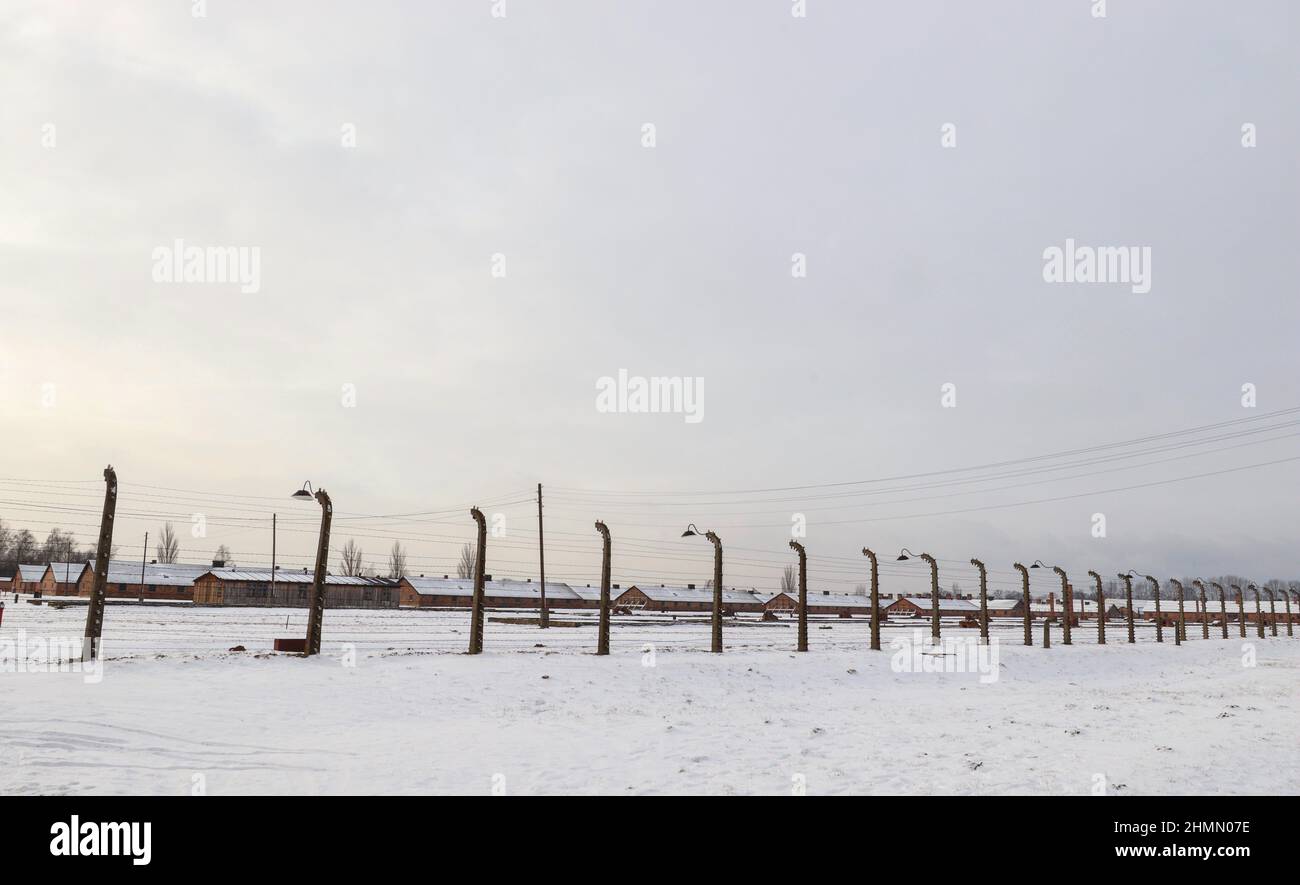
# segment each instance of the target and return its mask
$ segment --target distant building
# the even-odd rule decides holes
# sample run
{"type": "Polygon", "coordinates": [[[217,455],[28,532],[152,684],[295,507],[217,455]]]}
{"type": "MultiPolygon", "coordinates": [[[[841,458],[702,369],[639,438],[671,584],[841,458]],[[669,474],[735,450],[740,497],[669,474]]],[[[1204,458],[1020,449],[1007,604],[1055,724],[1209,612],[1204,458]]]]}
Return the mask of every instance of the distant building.
{"type": "MultiPolygon", "coordinates": [[[[904,617],[909,616],[921,618],[932,618],[933,606],[931,596],[903,596],[895,599],[889,604],[887,611],[891,617],[904,617]]],[[[940,617],[964,617],[979,616],[979,602],[966,599],[941,598],[938,600],[940,617]]]]}
{"type": "Polygon", "coordinates": [[[43,595],[59,596],[74,596],[78,594],[79,582],[84,571],[90,567],[87,562],[74,563],[70,562],[51,562],[47,566],[40,582],[41,591],[43,595]]]}
{"type": "MultiPolygon", "coordinates": [[[[712,612],[714,594],[711,588],[699,588],[692,583],[684,587],[660,585],[633,585],[618,596],[617,603],[620,607],[651,612],[712,612]]],[[[761,613],[768,598],[752,590],[737,590],[733,589],[723,591],[722,598],[724,613],[749,612],[761,613]]]]}
{"type": "MultiPolygon", "coordinates": [[[[291,607],[308,607],[314,574],[308,571],[250,570],[231,568],[211,568],[193,580],[193,600],[196,605],[291,607]]],[[[374,577],[326,575],[324,579],[325,608],[397,608],[400,600],[400,585],[396,579],[374,577]]]]}
{"type": "MultiPolygon", "coordinates": [[[[124,560],[109,560],[105,590],[106,598],[180,601],[188,601],[193,599],[193,582],[197,577],[210,569],[208,565],[152,563],[124,560]]],[[[93,563],[88,563],[77,583],[77,596],[88,597],[92,594],[95,571],[93,563]]]]}
{"type": "Polygon", "coordinates": [[[28,564],[18,564],[9,588],[12,592],[34,594],[40,592],[40,583],[46,569],[46,565],[28,564]]]}
{"type": "MultiPolygon", "coordinates": [[[[472,605],[474,582],[472,578],[430,577],[402,577],[399,583],[401,607],[420,608],[466,608],[472,605]]],[[[528,580],[493,580],[489,574],[484,577],[484,606],[496,608],[540,608],[541,588],[539,583],[528,580]]],[[[595,605],[591,604],[590,594],[580,595],[566,583],[549,581],[545,584],[548,610],[598,607],[598,591],[595,605]]]]}

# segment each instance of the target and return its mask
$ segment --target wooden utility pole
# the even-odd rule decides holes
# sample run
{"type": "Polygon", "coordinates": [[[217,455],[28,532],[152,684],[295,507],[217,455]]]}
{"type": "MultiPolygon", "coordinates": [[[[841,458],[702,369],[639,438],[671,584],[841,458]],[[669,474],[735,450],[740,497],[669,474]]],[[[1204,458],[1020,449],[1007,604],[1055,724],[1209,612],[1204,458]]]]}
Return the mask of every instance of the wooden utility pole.
{"type": "Polygon", "coordinates": [[[981,644],[987,645],[989,641],[989,620],[987,600],[987,574],[985,564],[980,560],[973,558],[969,561],[978,568],[980,579],[980,640],[981,644]]]}
{"type": "Polygon", "coordinates": [[[486,523],[484,515],[478,507],[473,507],[470,514],[477,524],[477,545],[471,619],[471,631],[468,654],[480,654],[483,648],[484,620],[484,594],[486,561],[485,557],[486,535],[486,523]]]}
{"type": "Polygon", "coordinates": [[[798,574],[799,588],[799,598],[797,652],[808,652],[807,590],[806,550],[798,540],[791,540],[788,545],[797,552],[799,564],[798,574]]]}
{"type": "Polygon", "coordinates": [[[93,660],[98,657],[102,631],[107,579],[112,542],[118,484],[114,469],[110,464],[104,471],[106,492],[96,556],[95,572],[93,576],[91,597],[88,605],[82,652],[82,661],[93,660]]]}
{"type": "Polygon", "coordinates": [[[144,545],[142,553],[142,558],[140,578],[140,588],[138,596],[138,602],[143,603],[144,599],[144,590],[146,566],[148,547],[148,538],[149,534],[147,530],[144,537],[144,545]]]}
{"type": "Polygon", "coordinates": [[[305,655],[310,656],[320,653],[323,624],[323,611],[325,604],[325,579],[327,572],[330,534],[332,521],[332,502],[327,492],[323,489],[317,489],[314,496],[322,509],[322,516],[314,574],[309,604],[308,625],[306,640],[305,655]]]}
{"type": "Polygon", "coordinates": [[[595,527],[602,537],[602,560],[598,633],[598,642],[597,655],[609,655],[610,604],[611,556],[611,540],[608,528],[603,521],[596,521],[595,527]]]}
{"type": "Polygon", "coordinates": [[[871,639],[870,646],[871,650],[880,650],[880,620],[878,566],[877,558],[874,552],[864,547],[862,553],[869,558],[871,566],[870,575],[871,621],[871,639]]]}
{"type": "Polygon", "coordinates": [[[277,524],[277,514],[273,513],[272,550],[271,578],[270,585],[270,596],[273,605],[276,599],[275,594],[276,562],[276,546],[277,524]]]}
{"type": "Polygon", "coordinates": [[[1016,561],[1013,567],[1021,573],[1023,592],[1022,596],[1024,636],[1024,645],[1032,647],[1032,615],[1028,567],[1016,561]]]}
{"type": "Polygon", "coordinates": [[[1105,624],[1106,618],[1104,592],[1102,583],[1102,579],[1099,573],[1090,570],[1088,573],[1094,579],[1097,596],[1098,614],[1098,644],[1102,645],[1106,644],[1105,624]]]}
{"type": "Polygon", "coordinates": [[[549,617],[546,596],[546,588],[544,564],[544,548],[542,502],[542,485],[538,482],[537,491],[538,519],[539,551],[540,593],[540,616],[539,620],[540,628],[546,629],[549,625],[549,617]]]}

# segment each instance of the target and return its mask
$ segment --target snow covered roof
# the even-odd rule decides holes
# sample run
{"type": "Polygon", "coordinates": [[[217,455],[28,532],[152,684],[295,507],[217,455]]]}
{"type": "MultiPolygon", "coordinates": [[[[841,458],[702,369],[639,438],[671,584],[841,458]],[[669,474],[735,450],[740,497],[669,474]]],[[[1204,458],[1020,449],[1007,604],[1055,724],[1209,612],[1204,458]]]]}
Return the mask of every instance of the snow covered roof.
{"type": "Polygon", "coordinates": [[[46,566],[33,564],[18,564],[15,579],[23,581],[25,583],[35,583],[39,581],[45,572],[46,566]]]}
{"type": "MultiPolygon", "coordinates": [[[[269,570],[251,570],[234,568],[207,569],[201,576],[210,575],[217,579],[225,581],[271,583],[273,572],[269,570]]],[[[326,585],[377,586],[396,586],[397,580],[387,578],[364,576],[351,576],[327,574],[325,580],[326,585]]],[[[275,583],[294,584],[311,584],[315,578],[312,572],[292,571],[283,571],[277,569],[274,573],[275,583]]]]}
{"type": "MultiPolygon", "coordinates": [[[[710,588],[642,585],[638,584],[628,588],[637,590],[652,601],[663,602],[712,603],[714,591],[710,588]]],[[[722,595],[724,604],[766,602],[771,596],[752,591],[724,589],[722,595]]]]}
{"type": "Polygon", "coordinates": [[[53,572],[54,579],[58,582],[76,582],[84,570],[90,566],[85,562],[50,562],[49,567],[53,572]]]}
{"type": "MultiPolygon", "coordinates": [[[[949,610],[963,610],[978,611],[979,606],[977,602],[965,599],[954,599],[940,597],[939,602],[940,611],[949,610]]],[[[929,610],[931,606],[931,596],[903,596],[890,601],[890,606],[904,599],[923,609],[929,610]]]]}
{"type": "MultiPolygon", "coordinates": [[[[473,596],[474,582],[472,578],[405,577],[402,582],[421,595],[473,596]]],[[[484,596],[489,597],[537,600],[540,606],[540,584],[535,582],[501,579],[484,582],[484,596]]],[[[547,601],[563,599],[574,600],[582,598],[567,583],[547,581],[546,586],[547,601]]]]}
{"type": "MultiPolygon", "coordinates": [[[[200,575],[210,570],[210,566],[179,563],[143,563],[126,560],[109,560],[106,583],[131,584],[151,584],[169,586],[189,586],[200,575]]],[[[94,564],[88,564],[89,570],[94,571],[94,564]]]]}
{"type": "Polygon", "coordinates": [[[807,599],[809,607],[818,606],[828,606],[871,609],[870,595],[847,594],[841,593],[822,593],[814,594],[810,591],[807,599]]]}
{"type": "MultiPolygon", "coordinates": [[[[600,595],[600,588],[598,585],[588,586],[579,586],[559,585],[568,587],[581,599],[589,601],[599,601],[600,595]]],[[[619,585],[611,584],[610,591],[610,599],[613,600],[623,592],[623,588],[619,585]]],[[[548,600],[551,595],[552,582],[548,581],[547,586],[548,600]]]]}

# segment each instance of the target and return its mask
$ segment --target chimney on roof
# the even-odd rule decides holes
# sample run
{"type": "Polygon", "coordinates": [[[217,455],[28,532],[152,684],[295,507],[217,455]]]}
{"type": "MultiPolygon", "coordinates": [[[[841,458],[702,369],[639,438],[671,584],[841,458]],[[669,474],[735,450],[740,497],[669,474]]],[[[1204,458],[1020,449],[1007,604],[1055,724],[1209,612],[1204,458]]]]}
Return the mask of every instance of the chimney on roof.
{"type": "Polygon", "coordinates": [[[154,560],[150,560],[150,564],[157,564],[157,560],[155,558],[154,560]]]}
{"type": "Polygon", "coordinates": [[[692,583],[690,585],[689,583],[687,589],[693,590],[696,589],[696,585],[692,583]]]}
{"type": "Polygon", "coordinates": [[[446,574],[444,574],[444,579],[448,579],[450,577],[446,574]]]}
{"type": "Polygon", "coordinates": [[[212,562],[212,568],[225,568],[225,560],[218,559],[214,559],[212,562]]]}
{"type": "Polygon", "coordinates": [[[613,584],[611,589],[616,589],[614,590],[620,589],[620,585],[618,584],[613,584]]]}
{"type": "Polygon", "coordinates": [[[485,582],[489,582],[493,580],[493,576],[490,574],[485,574],[484,577],[485,582]]]}
{"type": "Polygon", "coordinates": [[[830,595],[830,591],[828,591],[824,590],[823,593],[824,596],[826,596],[830,595]]]}

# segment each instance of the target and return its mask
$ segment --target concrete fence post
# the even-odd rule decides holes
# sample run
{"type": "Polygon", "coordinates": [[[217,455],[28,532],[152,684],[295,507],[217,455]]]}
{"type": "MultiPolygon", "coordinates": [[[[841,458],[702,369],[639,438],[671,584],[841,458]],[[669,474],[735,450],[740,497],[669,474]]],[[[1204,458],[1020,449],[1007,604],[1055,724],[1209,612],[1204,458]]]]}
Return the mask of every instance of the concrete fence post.
{"type": "Polygon", "coordinates": [[[1024,645],[1032,648],[1032,615],[1028,568],[1024,565],[1016,561],[1012,566],[1021,573],[1023,590],[1022,594],[1024,641],[1024,645]]]}
{"type": "Polygon", "coordinates": [[[1043,626],[1043,633],[1042,646],[1045,650],[1051,647],[1050,632],[1050,619],[1044,619],[1043,626]]]}
{"type": "Polygon", "coordinates": [[[1230,585],[1233,590],[1236,591],[1236,596],[1239,612],[1239,632],[1242,639],[1246,638],[1246,616],[1244,604],[1244,594],[1240,585],[1230,585]]]}
{"type": "Polygon", "coordinates": [[[471,626],[468,653],[472,655],[481,653],[483,649],[484,621],[484,607],[486,524],[484,515],[478,507],[473,507],[470,514],[477,524],[477,545],[471,615],[471,626]]]}
{"type": "Polygon", "coordinates": [[[1177,628],[1182,640],[1186,640],[1185,629],[1185,617],[1184,588],[1182,583],[1175,579],[1170,579],[1169,583],[1174,585],[1177,590],[1178,612],[1177,628]]]}
{"type": "Polygon", "coordinates": [[[1265,632],[1264,615],[1262,607],[1262,600],[1257,586],[1252,583],[1247,586],[1253,593],[1256,606],[1256,627],[1257,637],[1261,639],[1265,638],[1265,632]]]}
{"type": "Polygon", "coordinates": [[[1204,583],[1198,579],[1193,582],[1199,593],[1199,601],[1203,639],[1209,639],[1209,628],[1208,611],[1204,583]]]}
{"type": "Polygon", "coordinates": [[[598,623],[598,644],[596,655],[601,656],[609,655],[610,623],[610,592],[611,570],[611,540],[609,531],[604,521],[597,521],[594,526],[602,538],[602,561],[599,616],[598,623]]]}
{"type": "Polygon", "coordinates": [[[799,566],[798,570],[799,592],[797,652],[808,652],[807,588],[807,563],[805,547],[798,541],[792,539],[788,545],[797,552],[799,566]]]}
{"type": "Polygon", "coordinates": [[[1105,627],[1106,615],[1104,593],[1101,575],[1093,570],[1087,573],[1094,579],[1097,597],[1098,611],[1097,615],[1098,621],[1098,644],[1102,645],[1106,644],[1106,636],[1105,627]]]}
{"type": "Polygon", "coordinates": [[[1057,573],[1061,580],[1063,619],[1063,645],[1072,645],[1071,634],[1071,623],[1073,614],[1072,597],[1072,589],[1068,581],[1067,573],[1060,566],[1054,566],[1053,571],[1057,573]]]}
{"type": "Polygon", "coordinates": [[[1155,609],[1156,632],[1158,644],[1163,642],[1163,620],[1161,609],[1160,587],[1159,583],[1153,576],[1147,575],[1146,580],[1152,585],[1155,609]]]}
{"type": "Polygon", "coordinates": [[[987,594],[987,573],[985,565],[982,561],[973,558],[969,561],[978,568],[980,577],[980,644],[987,645],[989,641],[989,618],[987,594]]]}
{"type": "Polygon", "coordinates": [[[862,551],[864,555],[868,557],[870,562],[871,633],[870,650],[880,650],[880,618],[879,593],[878,564],[876,554],[865,546],[862,551]]]}
{"type": "Polygon", "coordinates": [[[1274,638],[1278,636],[1277,616],[1276,605],[1276,600],[1274,591],[1270,588],[1266,589],[1270,602],[1270,614],[1271,634],[1274,638]]]}
{"type": "Polygon", "coordinates": [[[1124,583],[1125,587],[1127,634],[1127,640],[1129,644],[1135,643],[1134,607],[1132,592],[1132,578],[1131,574],[1119,574],[1117,575],[1124,583]]]}

